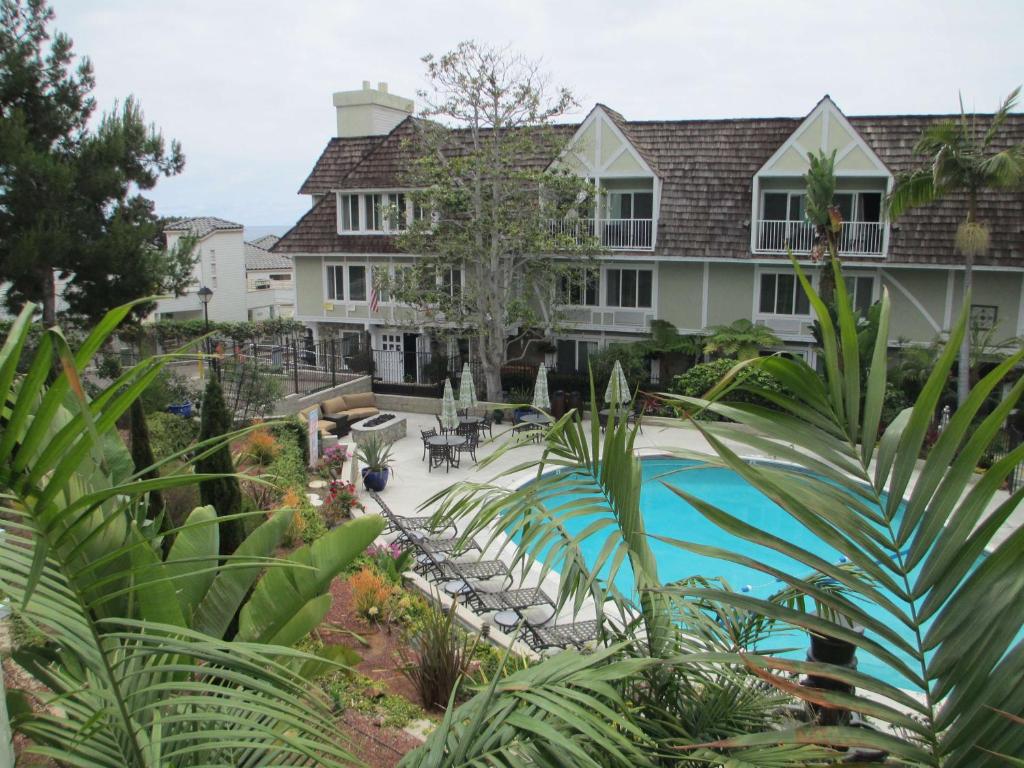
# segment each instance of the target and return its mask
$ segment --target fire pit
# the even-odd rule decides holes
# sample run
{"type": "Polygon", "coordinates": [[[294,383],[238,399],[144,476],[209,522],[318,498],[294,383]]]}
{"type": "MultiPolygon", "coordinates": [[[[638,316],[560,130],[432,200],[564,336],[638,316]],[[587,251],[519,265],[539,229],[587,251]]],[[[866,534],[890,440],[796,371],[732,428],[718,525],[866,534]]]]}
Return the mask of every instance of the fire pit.
{"type": "Polygon", "coordinates": [[[370,435],[378,435],[381,440],[386,443],[392,443],[406,436],[407,432],[406,419],[393,414],[382,414],[350,424],[350,434],[354,442],[359,445],[366,441],[370,435]]]}

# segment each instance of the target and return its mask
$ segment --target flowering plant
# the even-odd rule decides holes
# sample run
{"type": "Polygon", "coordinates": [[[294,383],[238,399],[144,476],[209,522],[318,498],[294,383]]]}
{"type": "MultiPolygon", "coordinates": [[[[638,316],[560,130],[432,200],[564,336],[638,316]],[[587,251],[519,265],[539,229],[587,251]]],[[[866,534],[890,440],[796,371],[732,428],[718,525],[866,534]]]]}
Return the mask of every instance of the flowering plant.
{"type": "Polygon", "coordinates": [[[394,584],[401,585],[403,574],[410,569],[414,551],[410,548],[406,549],[396,542],[392,542],[388,544],[375,544],[368,547],[364,554],[370,559],[377,570],[386,580],[394,584]]]}
{"type": "Polygon", "coordinates": [[[340,479],[345,463],[349,457],[346,445],[335,445],[325,450],[322,456],[314,466],[314,470],[321,479],[331,481],[340,479]]]}
{"type": "Polygon", "coordinates": [[[322,509],[328,526],[333,527],[351,516],[351,512],[353,508],[364,509],[358,498],[354,483],[332,480],[322,509]]]}

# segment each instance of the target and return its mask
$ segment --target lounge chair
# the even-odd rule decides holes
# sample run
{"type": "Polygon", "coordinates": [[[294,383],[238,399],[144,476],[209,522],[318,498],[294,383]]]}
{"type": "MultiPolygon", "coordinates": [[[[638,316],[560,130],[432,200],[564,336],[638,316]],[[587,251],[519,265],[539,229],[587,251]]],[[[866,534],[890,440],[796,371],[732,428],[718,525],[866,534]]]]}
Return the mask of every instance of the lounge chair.
{"type": "MultiPolygon", "coordinates": [[[[507,589],[513,582],[512,574],[502,560],[457,560],[433,546],[430,541],[422,538],[412,541],[423,557],[418,563],[424,577],[438,581],[442,580],[454,582],[487,581],[501,576],[507,589]]],[[[462,588],[455,593],[462,594],[462,588]]],[[[451,594],[451,590],[445,589],[451,594]]]]}
{"type": "Polygon", "coordinates": [[[556,602],[540,587],[511,589],[494,592],[481,590],[478,585],[470,581],[461,592],[467,606],[477,613],[516,611],[534,607],[549,606],[554,610],[556,602]]]}
{"type": "Polygon", "coordinates": [[[522,621],[522,639],[535,651],[556,647],[565,648],[572,646],[582,650],[586,644],[596,641],[598,637],[598,623],[595,619],[557,624],[547,624],[535,625],[526,621],[522,621]]]}
{"type": "MultiPolygon", "coordinates": [[[[387,524],[384,533],[390,533],[398,531],[434,531],[434,515],[408,517],[396,515],[380,497],[376,491],[369,491],[370,498],[379,506],[387,524]]],[[[448,523],[439,530],[443,531],[449,529],[456,531],[454,524],[448,523]]]]}

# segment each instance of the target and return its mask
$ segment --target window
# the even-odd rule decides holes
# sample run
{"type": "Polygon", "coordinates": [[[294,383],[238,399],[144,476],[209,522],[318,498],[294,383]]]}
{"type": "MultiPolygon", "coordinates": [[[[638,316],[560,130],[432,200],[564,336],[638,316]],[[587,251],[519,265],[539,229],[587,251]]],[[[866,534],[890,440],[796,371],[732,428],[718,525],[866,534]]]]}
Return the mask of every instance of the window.
{"type": "Polygon", "coordinates": [[[344,265],[329,265],[326,267],[327,273],[327,296],[329,300],[340,301],[344,300],[344,265]]]}
{"type": "Polygon", "coordinates": [[[383,196],[380,194],[366,194],[364,197],[364,203],[366,226],[367,231],[377,232],[384,230],[383,209],[383,196]]]}
{"type": "Polygon", "coordinates": [[[271,274],[269,278],[273,281],[288,281],[292,279],[291,275],[287,273],[279,273],[275,274],[271,274]]]}
{"type": "Polygon", "coordinates": [[[574,270],[559,277],[559,299],[561,303],[576,306],[597,306],[599,293],[599,273],[591,270],[574,270]]]}
{"type": "Polygon", "coordinates": [[[340,227],[341,231],[345,232],[360,231],[359,195],[339,195],[340,216],[340,227]]]}
{"type": "Polygon", "coordinates": [[[455,268],[442,270],[442,283],[441,288],[442,292],[454,299],[460,296],[462,291],[462,273],[461,269],[455,268]]]}
{"type": "Polygon", "coordinates": [[[845,278],[844,282],[851,299],[852,306],[855,312],[865,314],[873,302],[874,288],[874,277],[870,276],[851,276],[845,278]]]}
{"type": "Polygon", "coordinates": [[[804,205],[805,197],[804,193],[776,192],[765,192],[763,202],[763,219],[769,221],[804,221],[804,205]]]}
{"type": "Polygon", "coordinates": [[[209,260],[210,270],[210,276],[211,288],[217,288],[217,274],[216,255],[215,250],[211,249],[209,252],[210,256],[209,260]]]}
{"type": "Polygon", "coordinates": [[[557,370],[561,373],[574,373],[587,371],[589,356],[598,350],[598,343],[594,341],[567,339],[557,341],[557,370]]]}
{"type": "Polygon", "coordinates": [[[653,219],[653,192],[609,192],[607,219],[653,219]]]}
{"type": "Polygon", "coordinates": [[[808,315],[810,310],[808,300],[795,275],[782,273],[761,273],[760,278],[760,287],[759,310],[760,314],[785,315],[808,315]]]}
{"type": "Polygon", "coordinates": [[[366,277],[366,267],[362,265],[352,265],[348,267],[349,271],[349,301],[366,301],[367,292],[366,277]]]}
{"type": "Polygon", "coordinates": [[[388,228],[392,231],[404,231],[407,227],[407,210],[406,197],[404,193],[390,193],[387,195],[388,217],[388,228]]]}
{"type": "Polygon", "coordinates": [[[624,269],[607,269],[606,274],[606,305],[613,307],[646,308],[652,308],[652,292],[653,274],[651,270],[624,269]]]}

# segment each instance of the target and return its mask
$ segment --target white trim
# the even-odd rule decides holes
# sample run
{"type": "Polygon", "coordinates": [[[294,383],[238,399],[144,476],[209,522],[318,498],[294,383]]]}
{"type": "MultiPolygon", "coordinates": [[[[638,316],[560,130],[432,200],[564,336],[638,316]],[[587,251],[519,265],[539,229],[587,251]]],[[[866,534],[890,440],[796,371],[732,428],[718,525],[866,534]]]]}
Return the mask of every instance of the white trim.
{"type": "Polygon", "coordinates": [[[709,317],[709,300],[710,262],[705,261],[703,265],[702,286],[701,314],[700,316],[701,328],[707,328],[709,317]]]}
{"type": "MultiPolygon", "coordinates": [[[[808,314],[795,313],[787,314],[760,311],[760,281],[762,276],[767,274],[788,275],[794,277],[794,308],[795,310],[799,293],[803,291],[802,285],[791,268],[765,268],[755,265],[751,318],[752,323],[759,319],[809,321],[814,317],[812,308],[808,299],[808,314]]],[[[817,285],[817,273],[805,274],[813,288],[817,285]]],[[[776,300],[777,298],[777,284],[776,286],[776,300]]]]}
{"type": "Polygon", "coordinates": [[[912,293],[901,283],[884,269],[880,269],[881,276],[886,279],[903,294],[922,315],[928,323],[932,326],[936,333],[941,333],[942,329],[932,316],[916,296],[912,293]]]}
{"type": "Polygon", "coordinates": [[[1016,335],[1019,337],[1024,335],[1024,273],[1022,273],[1021,282],[1021,288],[1019,301],[1018,316],[1016,335]]]}
{"type": "Polygon", "coordinates": [[[955,279],[953,270],[947,272],[945,304],[943,322],[943,330],[948,332],[951,327],[953,310],[954,288],[955,279]]]}
{"type": "Polygon", "coordinates": [[[329,261],[328,257],[323,259],[321,271],[322,281],[322,304],[361,306],[368,306],[372,288],[372,265],[364,261],[349,261],[345,259],[333,259],[329,261]],[[350,299],[351,280],[349,271],[351,267],[360,267],[364,268],[364,281],[366,292],[366,298],[362,300],[350,299]],[[330,267],[344,267],[343,298],[330,299],[328,289],[330,284],[328,276],[330,267]]]}
{"type": "Polygon", "coordinates": [[[619,175],[605,173],[606,169],[624,154],[622,150],[615,153],[605,162],[601,161],[602,135],[605,128],[609,128],[614,136],[620,140],[625,149],[645,173],[654,178],[658,177],[631,142],[616,125],[601,105],[596,105],[579,126],[565,148],[547,168],[563,160],[568,153],[572,153],[585,169],[588,177],[624,178],[637,177],[636,173],[619,175]],[[599,120],[599,124],[595,129],[595,138],[592,157],[581,157],[577,142],[589,126],[599,120]]]}

